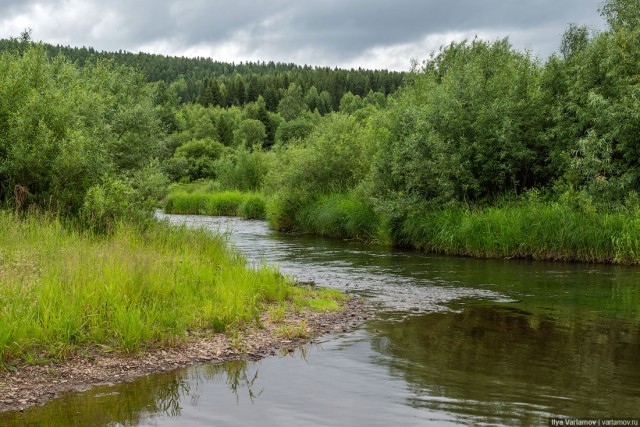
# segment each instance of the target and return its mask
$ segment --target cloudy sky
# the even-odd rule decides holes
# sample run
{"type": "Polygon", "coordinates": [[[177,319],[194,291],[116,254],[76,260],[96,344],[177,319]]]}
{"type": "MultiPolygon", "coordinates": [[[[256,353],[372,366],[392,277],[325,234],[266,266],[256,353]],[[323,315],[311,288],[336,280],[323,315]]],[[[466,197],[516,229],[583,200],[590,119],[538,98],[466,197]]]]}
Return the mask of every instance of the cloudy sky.
{"type": "Polygon", "coordinates": [[[0,0],[0,37],[17,37],[25,28],[30,28],[34,39],[56,44],[94,47],[99,50],[122,50],[184,56],[204,56],[223,61],[278,61],[302,64],[408,70],[412,58],[423,60],[441,45],[477,36],[492,40],[508,36],[516,47],[529,49],[542,58],[557,50],[561,36],[568,23],[575,22],[600,30],[604,25],[597,12],[602,0],[209,0],[0,0]]]}

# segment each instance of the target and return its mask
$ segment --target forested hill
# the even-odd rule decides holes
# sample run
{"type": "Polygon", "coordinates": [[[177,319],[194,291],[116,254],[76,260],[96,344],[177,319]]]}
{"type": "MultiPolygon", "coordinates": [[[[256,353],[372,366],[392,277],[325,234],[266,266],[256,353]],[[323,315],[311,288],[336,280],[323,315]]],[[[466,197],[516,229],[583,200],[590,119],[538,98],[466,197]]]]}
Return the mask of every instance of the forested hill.
{"type": "MultiPolygon", "coordinates": [[[[140,53],[136,54],[124,51],[112,52],[99,51],[85,47],[80,48],[47,44],[43,44],[50,58],[61,54],[81,66],[88,62],[104,59],[112,60],[117,64],[129,66],[141,70],[149,82],[178,83],[180,93],[183,102],[197,102],[206,106],[215,105],[226,107],[235,105],[242,106],[249,102],[255,102],[260,95],[264,98],[269,110],[275,111],[281,98],[292,83],[298,85],[306,96],[318,98],[318,110],[322,113],[338,109],[340,100],[344,94],[350,92],[356,95],[365,96],[371,91],[387,95],[394,92],[403,82],[406,73],[376,70],[353,69],[349,70],[325,67],[315,67],[281,63],[265,62],[226,63],[207,58],[172,57],[154,54],[140,53]]],[[[14,39],[1,39],[0,44],[0,51],[17,47],[21,41],[14,39]]]]}

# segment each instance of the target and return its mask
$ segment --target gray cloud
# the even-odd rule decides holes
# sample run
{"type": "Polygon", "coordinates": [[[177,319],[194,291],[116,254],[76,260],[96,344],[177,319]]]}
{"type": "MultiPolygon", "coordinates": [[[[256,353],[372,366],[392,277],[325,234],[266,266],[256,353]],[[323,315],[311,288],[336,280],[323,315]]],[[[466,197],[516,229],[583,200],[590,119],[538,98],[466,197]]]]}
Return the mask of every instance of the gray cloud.
{"type": "Polygon", "coordinates": [[[140,0],[91,0],[0,0],[0,37],[15,36],[26,27],[32,27],[34,38],[54,43],[91,46],[105,50],[151,50],[159,53],[194,55],[213,55],[225,60],[270,60],[307,63],[318,65],[358,66],[358,60],[369,66],[408,68],[410,57],[396,58],[392,55],[416,55],[424,58],[441,43],[478,34],[492,39],[511,35],[513,43],[519,48],[526,47],[544,56],[557,48],[561,35],[568,23],[575,22],[598,27],[603,25],[596,12],[601,0],[393,0],[310,0],[304,1],[282,0],[224,0],[216,1],[140,0]]]}

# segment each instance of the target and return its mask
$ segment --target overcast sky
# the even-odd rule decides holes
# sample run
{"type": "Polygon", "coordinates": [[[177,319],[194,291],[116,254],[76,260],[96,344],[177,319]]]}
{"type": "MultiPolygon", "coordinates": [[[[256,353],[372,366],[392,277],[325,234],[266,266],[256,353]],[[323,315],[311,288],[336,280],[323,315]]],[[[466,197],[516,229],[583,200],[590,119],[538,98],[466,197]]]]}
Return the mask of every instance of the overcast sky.
{"type": "Polygon", "coordinates": [[[542,58],[557,50],[563,30],[572,22],[600,29],[604,26],[597,12],[602,0],[265,0],[88,0],[0,0],[0,37],[16,37],[26,28],[32,29],[32,38],[55,44],[94,47],[99,50],[122,50],[182,56],[204,56],[223,61],[277,61],[301,64],[408,70],[412,58],[423,60],[441,45],[475,37],[492,40],[508,36],[516,48],[526,48],[542,58]]]}

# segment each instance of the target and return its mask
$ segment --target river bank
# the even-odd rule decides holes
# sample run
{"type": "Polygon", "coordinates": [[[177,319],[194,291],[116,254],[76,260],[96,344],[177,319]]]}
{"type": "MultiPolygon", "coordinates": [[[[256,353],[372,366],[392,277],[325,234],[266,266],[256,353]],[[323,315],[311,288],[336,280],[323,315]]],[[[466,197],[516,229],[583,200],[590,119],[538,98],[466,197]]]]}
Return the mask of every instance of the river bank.
{"type": "MultiPolygon", "coordinates": [[[[210,215],[211,206],[226,205],[234,201],[258,197],[264,207],[263,214],[272,229],[286,232],[290,231],[341,239],[358,240],[395,247],[419,250],[430,253],[480,258],[511,259],[631,265],[640,265],[640,207],[632,206],[609,210],[599,210],[584,201],[569,199],[553,201],[532,197],[508,201],[495,206],[476,207],[462,206],[411,212],[392,218],[376,211],[371,204],[351,194],[328,194],[301,206],[280,206],[277,200],[253,193],[225,192],[207,192],[205,184],[174,187],[166,200],[165,213],[210,215]]],[[[214,209],[214,215],[244,216],[238,211],[214,209]]]]}
{"type": "Polygon", "coordinates": [[[206,230],[177,227],[158,221],[143,224],[119,223],[108,234],[95,233],[53,216],[34,214],[20,216],[0,210],[0,412],[45,402],[61,392],[80,390],[95,384],[124,381],[153,372],[200,362],[242,357],[254,357],[346,325],[357,316],[353,303],[338,291],[301,284],[282,274],[275,267],[264,265],[251,266],[237,251],[230,248],[226,237],[206,230]]]}
{"type": "Polygon", "coordinates": [[[370,315],[361,300],[353,298],[346,302],[340,311],[287,310],[279,321],[274,321],[273,315],[266,311],[261,318],[262,327],[251,326],[240,330],[235,334],[224,334],[192,333],[186,342],[176,347],[153,349],[138,355],[108,354],[97,347],[63,361],[44,365],[18,365],[13,372],[7,371],[0,373],[0,412],[23,410],[34,405],[42,405],[64,393],[85,391],[96,386],[127,382],[146,375],[204,363],[220,363],[232,360],[256,360],[275,354],[280,351],[290,352],[298,345],[312,342],[324,334],[351,330],[370,315]]]}

